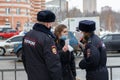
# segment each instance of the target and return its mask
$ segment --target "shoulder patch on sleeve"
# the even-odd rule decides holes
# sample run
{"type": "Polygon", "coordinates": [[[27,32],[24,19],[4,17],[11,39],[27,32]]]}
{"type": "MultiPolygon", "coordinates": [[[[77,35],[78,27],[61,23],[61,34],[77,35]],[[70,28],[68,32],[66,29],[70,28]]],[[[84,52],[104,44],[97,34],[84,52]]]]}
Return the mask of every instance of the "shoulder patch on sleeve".
{"type": "Polygon", "coordinates": [[[53,46],[51,47],[52,51],[53,54],[57,54],[56,46],[53,46]]]}

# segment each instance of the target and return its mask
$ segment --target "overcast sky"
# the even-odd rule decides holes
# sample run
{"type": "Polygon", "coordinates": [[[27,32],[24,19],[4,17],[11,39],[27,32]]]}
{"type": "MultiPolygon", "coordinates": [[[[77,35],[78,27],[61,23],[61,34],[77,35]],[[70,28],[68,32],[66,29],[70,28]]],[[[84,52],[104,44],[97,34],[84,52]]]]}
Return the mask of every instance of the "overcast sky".
{"type": "MultiPolygon", "coordinates": [[[[100,12],[101,11],[101,7],[105,6],[109,6],[112,7],[113,10],[118,11],[120,12],[120,2],[119,4],[120,1],[118,0],[97,0],[97,11],[100,12]]],[[[82,5],[83,1],[84,0],[68,0],[69,2],[69,8],[73,7],[77,7],[78,8],[82,11],[82,9],[83,3],[82,5]]],[[[51,0],[47,0],[45,1],[49,1],[51,0]]]]}

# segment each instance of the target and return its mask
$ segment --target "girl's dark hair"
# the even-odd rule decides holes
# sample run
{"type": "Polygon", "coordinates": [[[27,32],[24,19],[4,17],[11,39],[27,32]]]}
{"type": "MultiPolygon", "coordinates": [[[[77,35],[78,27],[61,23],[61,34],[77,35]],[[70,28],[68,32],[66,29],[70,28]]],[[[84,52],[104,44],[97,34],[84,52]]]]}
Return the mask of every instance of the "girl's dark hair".
{"type": "Polygon", "coordinates": [[[63,24],[59,24],[61,25],[58,25],[55,29],[54,33],[56,37],[57,40],[59,36],[64,29],[68,27],[67,26],[63,24]]]}

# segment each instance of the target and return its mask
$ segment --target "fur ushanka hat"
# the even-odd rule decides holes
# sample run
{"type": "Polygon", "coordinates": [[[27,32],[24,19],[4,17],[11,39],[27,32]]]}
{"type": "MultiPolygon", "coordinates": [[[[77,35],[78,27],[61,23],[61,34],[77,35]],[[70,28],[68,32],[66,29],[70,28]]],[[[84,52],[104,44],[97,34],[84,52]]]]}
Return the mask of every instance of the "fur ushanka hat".
{"type": "Polygon", "coordinates": [[[44,11],[39,11],[37,14],[37,21],[44,22],[54,22],[56,17],[54,13],[48,10],[42,10],[44,11]]]}
{"type": "Polygon", "coordinates": [[[84,32],[92,32],[96,29],[95,24],[95,22],[94,21],[86,20],[82,20],[84,21],[80,21],[79,24],[79,30],[83,31],[84,32]]]}

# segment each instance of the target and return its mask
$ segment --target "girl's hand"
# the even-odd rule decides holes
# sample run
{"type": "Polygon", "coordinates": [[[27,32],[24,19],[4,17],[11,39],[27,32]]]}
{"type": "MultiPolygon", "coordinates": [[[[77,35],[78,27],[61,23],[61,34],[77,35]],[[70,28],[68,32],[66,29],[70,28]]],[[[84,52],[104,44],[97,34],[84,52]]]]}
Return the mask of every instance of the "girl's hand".
{"type": "Polygon", "coordinates": [[[61,49],[65,52],[69,51],[68,50],[68,45],[66,45],[61,49]]]}

